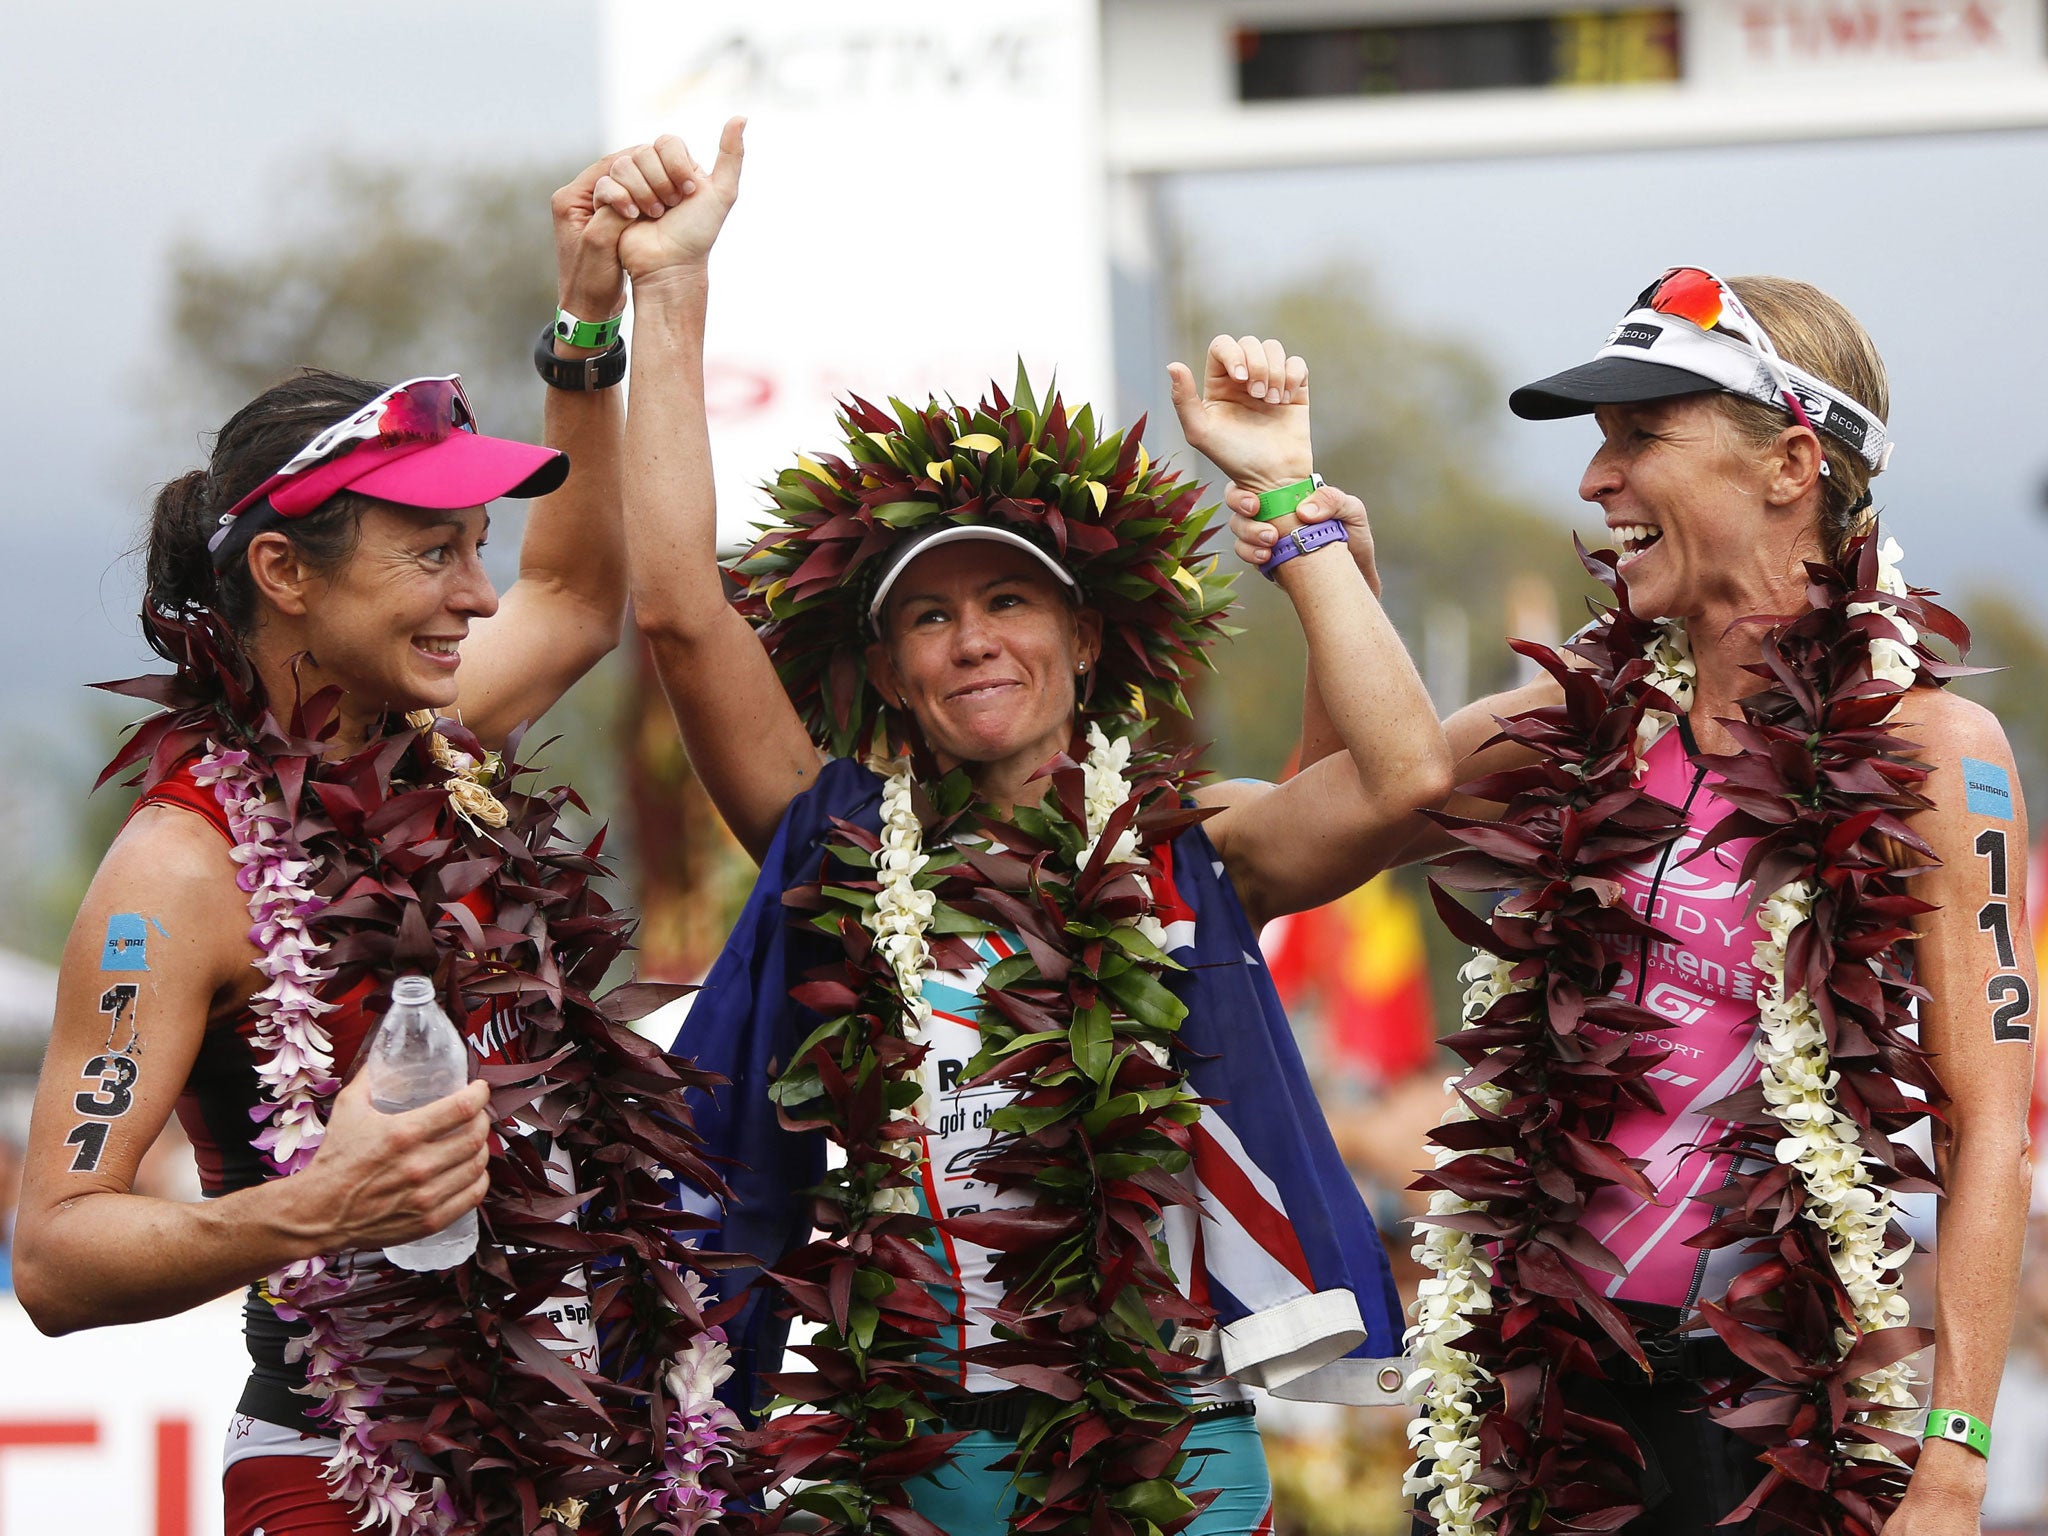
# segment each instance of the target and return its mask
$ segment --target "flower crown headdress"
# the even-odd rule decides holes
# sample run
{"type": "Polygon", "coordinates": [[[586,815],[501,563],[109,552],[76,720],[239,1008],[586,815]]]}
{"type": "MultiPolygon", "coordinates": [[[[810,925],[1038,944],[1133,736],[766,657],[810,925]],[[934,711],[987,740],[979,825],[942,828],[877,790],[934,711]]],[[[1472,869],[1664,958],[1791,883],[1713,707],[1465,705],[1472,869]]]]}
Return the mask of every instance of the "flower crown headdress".
{"type": "Polygon", "coordinates": [[[1099,437],[1090,406],[1070,415],[1057,392],[1043,408],[1020,365],[1012,399],[997,386],[973,409],[932,399],[919,409],[892,398],[890,414],[855,395],[841,407],[841,451],[801,457],[764,487],[779,516],[744,554],[728,563],[737,608],[759,631],[787,690],[815,740],[838,756],[886,748],[887,715],[866,685],[866,611],[885,558],[905,538],[947,525],[988,524],[1019,532],[1058,560],[1077,581],[1081,600],[1102,614],[1105,638],[1093,684],[1080,704],[1084,721],[1142,720],[1154,706],[1189,712],[1183,688],[1210,642],[1231,632],[1224,623],[1233,578],[1197,552],[1209,535],[1213,507],[1197,509],[1203,487],[1150,460],[1140,441],[1144,419],[1126,431],[1099,437]]]}

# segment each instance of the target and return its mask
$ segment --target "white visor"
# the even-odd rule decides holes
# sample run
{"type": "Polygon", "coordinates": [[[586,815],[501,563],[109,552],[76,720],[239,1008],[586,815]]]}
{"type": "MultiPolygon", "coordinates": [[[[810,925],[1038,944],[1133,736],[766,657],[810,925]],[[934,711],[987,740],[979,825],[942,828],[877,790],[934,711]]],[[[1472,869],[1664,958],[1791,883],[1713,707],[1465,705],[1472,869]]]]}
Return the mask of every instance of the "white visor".
{"type": "Polygon", "coordinates": [[[1592,361],[1516,390],[1509,400],[1514,413],[1535,420],[1587,413],[1600,404],[1631,403],[1714,388],[1784,410],[1789,391],[1815,427],[1856,451],[1875,473],[1887,467],[1893,445],[1884,422],[1846,393],[1779,357],[1768,357],[1740,337],[1704,329],[1684,317],[1639,307],[1625,315],[1592,361]]]}
{"type": "Polygon", "coordinates": [[[882,609],[895,583],[916,557],[940,545],[968,541],[988,541],[1007,544],[1028,552],[1069,589],[1079,590],[1075,578],[1048,552],[1024,536],[1001,526],[963,523],[928,529],[906,539],[889,554],[867,610],[870,627],[877,626],[882,609]]]}

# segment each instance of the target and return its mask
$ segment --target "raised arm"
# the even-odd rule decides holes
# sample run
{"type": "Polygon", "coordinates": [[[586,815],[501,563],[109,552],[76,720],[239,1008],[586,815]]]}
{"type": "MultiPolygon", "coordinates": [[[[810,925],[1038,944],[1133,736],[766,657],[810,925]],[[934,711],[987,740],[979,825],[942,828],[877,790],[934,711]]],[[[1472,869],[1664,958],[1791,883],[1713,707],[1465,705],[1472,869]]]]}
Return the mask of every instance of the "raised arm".
{"type": "MultiPolygon", "coordinates": [[[[1920,1035],[1950,1096],[1946,1127],[1937,1127],[1936,1160],[1946,1191],[1938,1216],[1934,1374],[1930,1406],[1960,1409],[1991,1422],[2011,1333],[2031,1183],[2027,1126],[2038,1016],[2034,1003],[2038,983],[2026,904],[2028,829],[2018,775],[2003,732],[1987,710],[1951,695],[1926,693],[1909,700],[1909,735],[1921,744],[1934,771],[1924,787],[1937,806],[1912,823],[1943,861],[1939,870],[1912,880],[1913,894],[1940,907],[1916,920],[1915,977],[1931,994],[1920,1010],[1920,1035]]],[[[1976,1529],[1987,1464],[1964,1446],[1935,1439],[1925,1444],[1907,1496],[1885,1528],[1888,1536],[1976,1529]]]]}
{"type": "Polygon", "coordinates": [[[1441,726],[1402,642],[1354,564],[1335,548],[1288,561],[1277,578],[1302,623],[1312,664],[1332,681],[1326,692],[1329,717],[1344,750],[1307,767],[1282,784],[1261,790],[1227,786],[1224,812],[1208,824],[1210,832],[1254,921],[1322,904],[1363,883],[1391,863],[1414,835],[1420,811],[1441,805],[1452,784],[1453,761],[1441,726]]]}
{"type": "Polygon", "coordinates": [[[703,344],[710,250],[739,189],[743,123],[727,123],[714,167],[692,171],[693,194],[657,221],[635,224],[620,242],[634,290],[634,341],[625,479],[630,580],[635,622],[648,641],[694,771],[738,840],[758,861],[789,802],[813,781],[821,762],[766,653],[749,626],[729,603],[717,562],[715,497],[704,391],[703,344]]]}
{"type": "MultiPolygon", "coordinates": [[[[1345,753],[1330,756],[1276,788],[1219,787],[1212,800],[1225,808],[1208,826],[1249,914],[1258,921],[1325,902],[1360,884],[1386,865],[1408,835],[1409,817],[1441,802],[1450,787],[1451,754],[1421,681],[1360,567],[1339,549],[1327,548],[1288,561],[1278,579],[1302,622],[1313,670],[1325,679],[1324,704],[1345,753]]],[[[1174,365],[1175,400],[1188,439],[1243,486],[1269,491],[1305,478],[1309,471],[1307,369],[1273,343],[1220,337],[1212,344],[1203,393],[1197,398],[1189,371],[1174,365]]],[[[1298,524],[1292,515],[1273,525],[1283,535],[1298,524]]]]}
{"type": "MultiPolygon", "coordinates": [[[[477,621],[464,648],[458,709],[465,724],[488,745],[499,745],[515,727],[535,720],[619,642],[626,597],[625,547],[621,515],[621,473],[625,412],[619,388],[582,391],[545,389],[545,442],[567,454],[572,468],[562,488],[532,503],[520,548],[519,574],[492,617],[477,621]]],[[[597,161],[552,197],[560,308],[593,322],[618,314],[624,307],[625,283],[617,243],[628,221],[618,211],[594,202],[598,179],[629,165],[658,184],[647,191],[650,208],[681,196],[656,149],[645,146],[597,161]]],[[[594,356],[596,352],[555,341],[553,350],[564,359],[594,356]]]]}
{"type": "Polygon", "coordinates": [[[407,1115],[381,1115],[368,1103],[366,1079],[339,1094],[326,1141],[304,1172],[214,1199],[189,1204],[132,1194],[135,1172],[182,1091],[210,1021],[244,1002],[263,979],[252,969],[248,911],[225,840],[190,811],[146,806],[120,835],[97,874],[66,945],[53,1030],[35,1102],[15,1233],[14,1279],[17,1296],[45,1334],[171,1315],[310,1256],[403,1241],[437,1230],[480,1201],[485,1189],[488,1084],[480,1083],[407,1115]]]}

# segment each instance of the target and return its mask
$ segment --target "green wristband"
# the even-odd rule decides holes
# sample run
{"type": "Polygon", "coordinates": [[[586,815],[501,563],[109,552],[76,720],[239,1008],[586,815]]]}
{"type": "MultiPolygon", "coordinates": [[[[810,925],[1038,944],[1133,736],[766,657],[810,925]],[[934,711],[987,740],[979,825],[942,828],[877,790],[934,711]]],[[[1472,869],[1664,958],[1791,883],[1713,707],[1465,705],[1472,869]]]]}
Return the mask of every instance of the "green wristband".
{"type": "Polygon", "coordinates": [[[583,320],[566,311],[558,309],[552,331],[555,339],[571,346],[590,349],[608,349],[618,337],[622,326],[623,314],[595,322],[583,320]]]}
{"type": "Polygon", "coordinates": [[[1323,487],[1324,483],[1320,475],[1312,474],[1307,478],[1280,488],[1260,493],[1258,500],[1259,510],[1257,516],[1261,521],[1271,521],[1292,513],[1315,491],[1323,487]]]}
{"type": "Polygon", "coordinates": [[[1991,1442],[1991,1431],[1988,1424],[1966,1411],[1947,1408],[1933,1408],[1928,1411],[1922,1439],[1942,1438],[1964,1445],[1979,1455],[1988,1459],[1991,1442]]]}

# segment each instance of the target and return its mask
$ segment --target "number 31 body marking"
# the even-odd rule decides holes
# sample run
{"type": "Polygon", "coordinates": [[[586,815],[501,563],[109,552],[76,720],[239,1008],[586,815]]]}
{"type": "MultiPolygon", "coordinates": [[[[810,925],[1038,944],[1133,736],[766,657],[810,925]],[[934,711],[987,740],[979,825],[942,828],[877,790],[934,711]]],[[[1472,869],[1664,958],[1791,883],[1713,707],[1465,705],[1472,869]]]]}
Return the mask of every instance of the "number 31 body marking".
{"type": "Polygon", "coordinates": [[[74,1094],[74,1111],[89,1119],[73,1127],[63,1143],[76,1148],[70,1172],[93,1172],[98,1168],[110,1132],[108,1122],[126,1114],[133,1105],[133,1088],[140,1074],[135,1057],[141,1053],[138,1012],[139,985],[125,982],[109,987],[99,999],[98,1011],[108,1016],[108,1030],[102,1053],[88,1060],[80,1075],[87,1080],[98,1079],[94,1088],[74,1094]],[[127,1037],[117,1050],[116,1040],[125,1022],[127,1037]]]}
{"type": "Polygon", "coordinates": [[[126,1054],[117,1053],[95,1056],[86,1063],[80,1077],[97,1080],[96,1088],[74,1094],[74,1111],[92,1118],[73,1127],[63,1144],[77,1146],[70,1172],[95,1172],[104,1150],[110,1128],[107,1122],[126,1114],[133,1104],[132,1089],[140,1073],[134,1059],[126,1054]]]}

